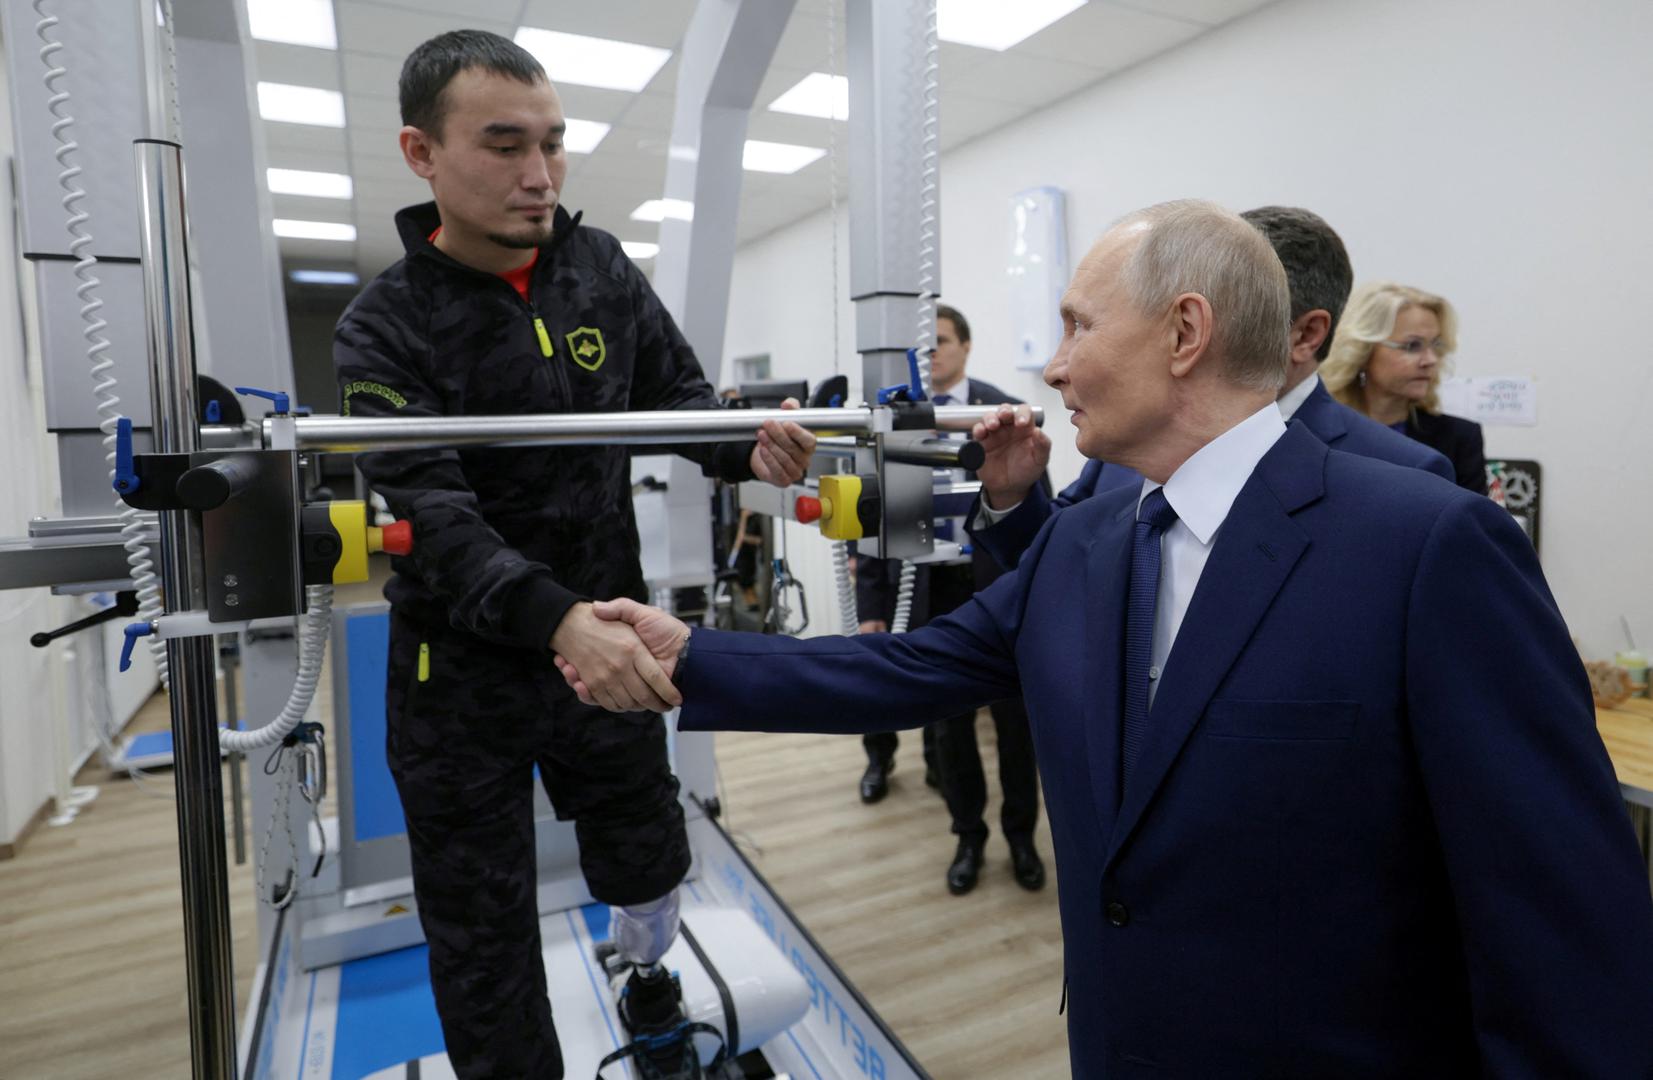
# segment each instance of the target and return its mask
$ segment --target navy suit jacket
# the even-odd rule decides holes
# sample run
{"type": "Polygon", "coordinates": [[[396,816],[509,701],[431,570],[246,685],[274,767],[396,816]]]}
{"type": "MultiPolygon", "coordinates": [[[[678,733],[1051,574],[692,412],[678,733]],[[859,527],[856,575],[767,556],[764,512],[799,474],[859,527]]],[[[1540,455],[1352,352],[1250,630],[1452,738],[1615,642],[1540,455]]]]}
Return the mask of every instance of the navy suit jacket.
{"type": "Polygon", "coordinates": [[[1419,472],[1328,449],[1302,425],[1291,425],[1250,476],[1220,530],[1163,673],[1140,758],[1122,791],[1119,767],[1124,624],[1136,491],[1116,488],[1050,519],[1014,573],[917,632],[806,639],[695,630],[677,677],[684,696],[682,728],[850,732],[911,727],[1018,693],[1025,696],[1054,840],[1069,992],[1071,1060],[1075,1077],[1653,1077],[1653,898],[1595,719],[1587,680],[1528,540],[1500,506],[1419,472]]]}
{"type": "MultiPolygon", "coordinates": [[[[1318,384],[1295,411],[1291,422],[1300,422],[1331,448],[1430,472],[1454,482],[1454,466],[1445,455],[1418,441],[1396,432],[1333,399],[1322,384],[1318,384]]],[[[1040,491],[1032,491],[1010,515],[984,530],[969,530],[978,550],[984,550],[1002,566],[1013,568],[1046,519],[1057,511],[1115,487],[1140,487],[1141,475],[1125,465],[1089,460],[1077,480],[1052,501],[1040,491]]],[[[966,519],[967,527],[975,521],[980,506],[979,498],[966,519]]]]}

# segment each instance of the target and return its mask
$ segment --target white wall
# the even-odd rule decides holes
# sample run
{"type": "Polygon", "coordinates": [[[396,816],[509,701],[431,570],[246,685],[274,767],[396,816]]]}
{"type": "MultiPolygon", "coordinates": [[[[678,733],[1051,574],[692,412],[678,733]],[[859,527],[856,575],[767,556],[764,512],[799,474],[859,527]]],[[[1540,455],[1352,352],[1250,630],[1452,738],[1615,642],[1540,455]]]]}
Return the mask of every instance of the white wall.
{"type": "MultiPolygon", "coordinates": [[[[43,589],[0,591],[0,845],[14,843],[38,812],[58,794],[69,794],[69,778],[97,745],[96,731],[124,725],[157,685],[152,662],[140,652],[131,671],[117,678],[114,667],[121,640],[120,622],[104,625],[99,633],[80,633],[39,650],[29,645],[29,636],[93,613],[102,606],[85,597],[57,597],[43,589]]],[[[30,518],[62,516],[55,439],[47,433],[33,270],[22,258],[11,213],[0,213],[0,539],[26,537],[30,518]]],[[[16,197],[8,167],[15,145],[10,108],[0,108],[0,194],[8,208],[16,197]]],[[[6,63],[39,64],[33,47],[8,54],[0,49],[0,85],[6,85],[6,63]]],[[[116,508],[110,492],[110,514],[116,508]]]]}
{"type": "MultiPolygon", "coordinates": [[[[1545,570],[1576,635],[1594,655],[1620,648],[1619,613],[1628,614],[1644,647],[1653,639],[1653,425],[1648,422],[1653,373],[1642,316],[1653,271],[1653,61],[1653,5],[1641,0],[1386,0],[1381,3],[1283,0],[943,156],[942,168],[943,295],[971,319],[975,340],[970,373],[1053,410],[1053,479],[1065,484],[1081,467],[1056,396],[1032,373],[1015,371],[1004,281],[1011,193],[1047,183],[1066,190],[1074,262],[1117,215],[1157,201],[1196,195],[1239,209],[1270,203],[1302,205],[1327,217],[1348,244],[1358,280],[1389,277],[1440,292],[1460,308],[1459,374],[1528,374],[1539,380],[1539,427],[1486,429],[1488,456],[1534,458],[1544,466],[1543,541],[1545,570]]],[[[831,371],[830,231],[823,214],[744,247],[737,260],[726,355],[773,352],[777,376],[831,371]]],[[[840,300],[843,347],[852,349],[851,312],[840,300]]],[[[847,249],[839,284],[847,290],[847,249]]]]}
{"type": "MultiPolygon", "coordinates": [[[[0,592],[0,845],[11,841],[54,792],[54,731],[59,722],[62,683],[56,650],[30,647],[29,634],[51,628],[69,619],[70,603],[38,589],[0,592]]],[[[52,441],[44,433],[42,392],[37,357],[26,349],[22,310],[33,307],[33,297],[20,292],[21,263],[13,216],[0,212],[0,464],[0,538],[25,536],[29,517],[56,513],[56,459],[52,441]]],[[[10,160],[13,144],[10,109],[0,109],[0,159],[10,160]]],[[[0,181],[8,208],[16,194],[8,174],[0,181]]],[[[0,55],[0,85],[4,85],[7,56],[0,55]]]]}

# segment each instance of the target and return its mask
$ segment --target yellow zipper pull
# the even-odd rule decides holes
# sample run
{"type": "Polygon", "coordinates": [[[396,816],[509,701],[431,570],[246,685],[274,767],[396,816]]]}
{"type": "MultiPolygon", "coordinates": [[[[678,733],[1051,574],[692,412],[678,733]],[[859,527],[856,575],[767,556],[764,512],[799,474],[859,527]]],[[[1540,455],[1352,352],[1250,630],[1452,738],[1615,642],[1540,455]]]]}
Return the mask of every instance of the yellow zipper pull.
{"type": "Polygon", "coordinates": [[[417,681],[423,683],[429,681],[430,671],[430,650],[428,642],[421,642],[419,649],[417,681]]]}
{"type": "Polygon", "coordinates": [[[550,359],[553,355],[553,349],[550,337],[541,317],[535,314],[534,319],[534,325],[538,338],[543,356],[550,359]]]}

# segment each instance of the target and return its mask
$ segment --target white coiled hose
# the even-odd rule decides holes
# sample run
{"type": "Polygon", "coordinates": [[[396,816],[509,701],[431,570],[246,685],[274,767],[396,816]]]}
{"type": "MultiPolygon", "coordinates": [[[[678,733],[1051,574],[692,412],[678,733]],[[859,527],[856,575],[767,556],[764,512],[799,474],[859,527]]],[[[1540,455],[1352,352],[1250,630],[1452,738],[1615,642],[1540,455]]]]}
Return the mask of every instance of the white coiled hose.
{"type": "Polygon", "coordinates": [[[916,563],[904,562],[901,565],[895,610],[889,632],[898,634],[906,632],[910,622],[916,576],[916,563]]]}
{"type": "MultiPolygon", "coordinates": [[[[43,44],[38,55],[47,69],[44,80],[54,121],[51,131],[59,146],[54,153],[62,169],[57,180],[66,193],[61,201],[68,215],[69,251],[76,259],[75,269],[88,357],[107,464],[113,481],[117,422],[121,414],[113,360],[106,355],[111,343],[102,335],[108,324],[99,314],[104,302],[96,295],[102,284],[93,272],[97,259],[88,251],[94,239],[85,225],[91,215],[77,206],[87,195],[76,181],[83,169],[67,160],[80,148],[68,134],[76,122],[68,110],[71,93],[56,84],[68,74],[52,58],[65,47],[48,33],[61,21],[45,10],[49,0],[34,0],[33,7],[39,18],[35,31],[43,44]]],[[[227,750],[244,752],[280,743],[303,719],[312,702],[325,656],[333,594],[332,586],[307,587],[308,611],[300,628],[298,674],[288,700],[276,719],[256,731],[220,730],[221,745],[227,750]]],[[[162,615],[160,585],[146,540],[141,513],[117,498],[123,542],[139,602],[138,619],[152,622],[162,615]]],[[[181,122],[178,103],[171,2],[165,3],[169,134],[177,139],[181,122]]],[[[170,685],[165,640],[152,636],[149,646],[163,687],[170,685]]]]}
{"type": "Polygon", "coordinates": [[[297,677],[286,704],[274,720],[256,730],[244,731],[219,728],[220,744],[226,750],[244,753],[275,745],[283,740],[304,718],[313,699],[323,664],[330,628],[330,616],[333,598],[332,585],[306,587],[308,608],[298,634],[299,648],[297,677]]]}
{"type": "Polygon", "coordinates": [[[920,383],[926,399],[931,395],[931,350],[934,346],[937,273],[939,120],[939,50],[936,0],[928,0],[926,8],[925,53],[923,69],[921,148],[922,156],[919,189],[918,316],[915,336],[920,383]]]}
{"type": "MultiPolygon", "coordinates": [[[[925,55],[923,69],[920,202],[919,275],[919,297],[916,339],[917,366],[921,389],[926,399],[931,396],[931,353],[935,340],[935,306],[937,274],[939,116],[939,47],[936,22],[936,0],[929,0],[926,7],[925,55]]],[[[901,565],[894,616],[890,628],[892,633],[905,633],[910,621],[917,567],[909,562],[901,565]]]]}
{"type": "Polygon", "coordinates": [[[848,541],[834,541],[831,546],[841,630],[845,635],[855,633],[859,625],[859,618],[855,587],[850,573],[848,541]]]}
{"type": "MultiPolygon", "coordinates": [[[[113,483],[117,420],[120,416],[117,378],[111,373],[115,362],[106,355],[111,343],[102,335],[107,323],[99,314],[104,302],[96,295],[102,284],[93,271],[98,259],[89,251],[94,239],[86,226],[91,214],[78,206],[87,194],[76,182],[83,169],[68,160],[80,148],[69,134],[76,121],[68,110],[71,93],[56,84],[67,75],[67,69],[56,65],[53,56],[65,47],[48,33],[59,24],[59,17],[46,13],[47,0],[34,0],[33,7],[39,18],[35,30],[43,44],[38,55],[47,69],[43,80],[49,96],[48,108],[54,119],[51,132],[58,145],[54,155],[62,168],[57,180],[65,193],[61,203],[68,215],[69,251],[76,258],[74,272],[80,283],[76,289],[88,347],[87,352],[106,460],[113,483]]],[[[138,618],[151,622],[162,613],[159,582],[144,534],[145,528],[141,512],[116,498],[116,508],[122,524],[121,535],[138,601],[138,618]]],[[[149,646],[162,687],[170,685],[164,642],[153,638],[149,646]]]]}

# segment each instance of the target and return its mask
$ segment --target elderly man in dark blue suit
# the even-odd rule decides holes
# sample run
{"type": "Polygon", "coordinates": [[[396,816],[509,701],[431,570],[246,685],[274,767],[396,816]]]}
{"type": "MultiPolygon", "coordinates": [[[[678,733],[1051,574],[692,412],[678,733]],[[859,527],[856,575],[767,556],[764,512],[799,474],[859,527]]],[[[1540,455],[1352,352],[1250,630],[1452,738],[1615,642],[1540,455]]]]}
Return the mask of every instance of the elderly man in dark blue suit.
{"type": "MultiPolygon", "coordinates": [[[[1396,432],[1331,398],[1316,371],[1328,354],[1332,338],[1353,286],[1353,271],[1342,239],[1322,218],[1306,209],[1267,205],[1241,214],[1267,237],[1286,270],[1291,302],[1290,365],[1277,401],[1284,419],[1301,423],[1332,448],[1435,473],[1449,480],[1456,478],[1451,461],[1432,448],[1396,432]]],[[[1005,567],[1014,567],[1046,519],[1056,511],[1113,488],[1140,486],[1142,475],[1122,463],[1088,461],[1077,480],[1053,499],[1037,488],[1049,459],[1050,439],[1031,424],[1031,413],[1006,408],[977,426],[973,437],[988,450],[988,460],[981,476],[985,498],[966,516],[975,545],[1005,567]]]]}
{"type": "Polygon", "coordinates": [[[1048,520],[1017,568],[955,612],[909,634],[798,639],[697,630],[627,600],[599,606],[601,617],[627,620],[673,677],[684,703],[680,727],[840,732],[906,727],[1020,691],[1028,707],[1053,835],[1065,950],[1072,1069],[1076,1077],[1653,1077],[1653,897],[1595,720],[1587,680],[1529,542],[1504,510],[1429,473],[1330,449],[1302,424],[1285,425],[1275,402],[1288,357],[1286,276],[1259,232],[1210,203],[1179,202],[1142,210],[1111,229],[1083,260],[1063,301],[1064,338],[1044,377],[1063,394],[1083,454],[1136,468],[1144,482],[1100,494],[1048,520]]]}

